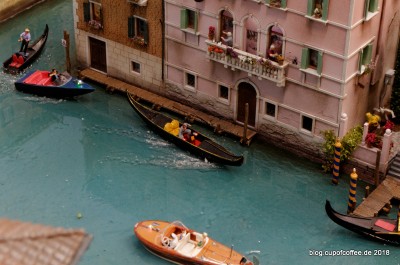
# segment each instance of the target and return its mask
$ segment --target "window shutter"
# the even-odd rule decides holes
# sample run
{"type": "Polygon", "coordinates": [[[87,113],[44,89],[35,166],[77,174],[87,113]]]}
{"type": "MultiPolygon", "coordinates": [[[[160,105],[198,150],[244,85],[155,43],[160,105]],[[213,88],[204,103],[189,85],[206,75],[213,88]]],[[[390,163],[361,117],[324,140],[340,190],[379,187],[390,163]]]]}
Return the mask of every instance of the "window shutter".
{"type": "Polygon", "coordinates": [[[327,19],[328,14],[329,0],[323,0],[322,6],[323,12],[322,16],[322,20],[326,21],[327,19]]]}
{"type": "Polygon", "coordinates": [[[286,8],[287,4],[287,1],[285,0],[281,0],[281,8],[286,8]]]}
{"type": "Polygon", "coordinates": [[[322,72],[323,61],[322,58],[323,60],[322,56],[323,58],[323,52],[319,51],[321,52],[318,52],[318,59],[317,72],[320,76],[322,72]]]}
{"type": "Polygon", "coordinates": [[[365,0],[365,5],[364,16],[366,19],[369,11],[370,1],[370,0],[365,0]]]}
{"type": "Polygon", "coordinates": [[[128,36],[129,38],[133,38],[135,35],[135,30],[134,32],[135,26],[135,19],[132,15],[131,17],[128,17],[128,36]]]}
{"type": "Polygon", "coordinates": [[[146,44],[148,43],[149,38],[148,23],[147,21],[142,22],[144,23],[143,26],[144,30],[143,28],[144,32],[143,31],[144,36],[143,37],[146,44]]]}
{"type": "Polygon", "coordinates": [[[270,0],[265,0],[265,4],[270,4],[270,0]]]}
{"type": "Polygon", "coordinates": [[[313,14],[314,9],[315,5],[315,0],[308,0],[307,14],[308,16],[312,16],[313,14]]]}
{"type": "Polygon", "coordinates": [[[373,12],[377,11],[378,7],[378,0],[368,0],[370,1],[369,6],[369,12],[373,12]]]}
{"type": "Polygon", "coordinates": [[[363,65],[368,65],[370,63],[372,56],[372,46],[374,45],[370,44],[366,46],[363,50],[363,65]]]}
{"type": "Polygon", "coordinates": [[[87,3],[83,3],[84,20],[84,22],[89,22],[91,17],[90,14],[90,4],[88,1],[87,3]]]}
{"type": "Polygon", "coordinates": [[[360,50],[359,55],[359,62],[358,69],[360,73],[362,71],[363,61],[363,50],[360,50]]]}
{"type": "Polygon", "coordinates": [[[187,11],[186,9],[182,9],[181,12],[180,16],[181,14],[180,20],[181,18],[180,24],[180,28],[183,29],[187,28],[188,22],[187,11]]]}
{"type": "Polygon", "coordinates": [[[197,32],[198,26],[198,24],[199,12],[195,12],[194,25],[194,31],[197,32]]]}
{"type": "Polygon", "coordinates": [[[103,24],[103,14],[102,7],[100,7],[99,14],[100,19],[100,23],[103,24]]]}
{"type": "Polygon", "coordinates": [[[303,48],[302,51],[301,64],[301,68],[304,69],[308,68],[309,62],[309,49],[307,48],[303,48]]]}

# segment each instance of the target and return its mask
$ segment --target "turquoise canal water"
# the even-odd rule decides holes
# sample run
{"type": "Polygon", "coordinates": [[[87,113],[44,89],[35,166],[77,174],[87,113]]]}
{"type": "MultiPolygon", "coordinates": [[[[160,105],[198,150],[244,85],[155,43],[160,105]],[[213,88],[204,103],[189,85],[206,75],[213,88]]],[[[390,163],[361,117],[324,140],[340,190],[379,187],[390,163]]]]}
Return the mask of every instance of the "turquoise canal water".
{"type": "MultiPolygon", "coordinates": [[[[75,101],[62,101],[35,97],[15,91],[13,82],[18,78],[0,72],[0,216],[9,218],[55,226],[82,228],[95,237],[81,261],[80,265],[125,264],[170,264],[147,252],[132,234],[135,222],[146,219],[181,220],[189,227],[206,232],[215,239],[243,253],[255,252],[263,264],[398,264],[400,256],[398,248],[370,241],[338,226],[327,217],[324,210],[325,199],[330,199],[337,210],[345,213],[348,194],[348,177],[342,177],[338,186],[332,186],[329,175],[322,174],[319,165],[257,141],[247,148],[240,146],[236,140],[213,135],[211,131],[201,128],[217,141],[235,152],[245,154],[245,163],[240,167],[221,167],[201,161],[162,140],[150,131],[131,108],[123,95],[107,95],[103,88],[97,87],[96,91],[75,101]],[[369,256],[317,256],[341,250],[373,251],[369,256]],[[76,218],[78,213],[84,216],[80,219],[76,218]]],[[[17,35],[28,25],[34,36],[39,36],[47,22],[51,30],[48,43],[42,55],[32,68],[37,69],[63,68],[64,52],[61,42],[64,28],[73,36],[72,1],[52,0],[40,5],[0,25],[0,58],[3,62],[9,54],[18,48],[17,35]]],[[[359,198],[364,192],[359,189],[359,198]]]]}

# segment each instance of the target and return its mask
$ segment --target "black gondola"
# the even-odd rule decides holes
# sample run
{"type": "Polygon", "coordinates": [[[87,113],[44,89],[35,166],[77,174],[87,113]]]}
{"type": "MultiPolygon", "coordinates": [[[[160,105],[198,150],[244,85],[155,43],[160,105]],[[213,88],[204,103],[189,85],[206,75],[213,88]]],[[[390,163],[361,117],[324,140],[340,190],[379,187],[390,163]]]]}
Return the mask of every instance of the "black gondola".
{"type": "Polygon", "coordinates": [[[164,129],[167,124],[173,122],[173,119],[157,111],[151,109],[139,103],[134,96],[128,92],[127,94],[128,100],[134,109],[148,125],[149,127],[163,138],[175,144],[179,147],[203,159],[206,159],[211,162],[227,165],[236,166],[242,165],[244,159],[243,156],[238,156],[234,154],[204,135],[196,131],[192,130],[192,134],[196,133],[195,142],[192,140],[187,141],[178,137],[177,135],[171,133],[164,129]]]}
{"type": "Polygon", "coordinates": [[[39,55],[43,49],[46,43],[48,36],[49,29],[46,23],[45,29],[42,35],[37,39],[33,42],[29,43],[26,56],[21,53],[17,52],[13,54],[10,58],[3,62],[3,67],[4,71],[13,74],[17,74],[29,66],[39,55]]]}
{"type": "Polygon", "coordinates": [[[371,238],[377,240],[392,244],[399,245],[400,243],[400,233],[398,230],[398,221],[395,219],[391,219],[379,217],[360,217],[348,215],[344,215],[337,212],[333,209],[328,199],[325,206],[326,212],[330,219],[339,225],[352,231],[357,233],[371,238]]]}

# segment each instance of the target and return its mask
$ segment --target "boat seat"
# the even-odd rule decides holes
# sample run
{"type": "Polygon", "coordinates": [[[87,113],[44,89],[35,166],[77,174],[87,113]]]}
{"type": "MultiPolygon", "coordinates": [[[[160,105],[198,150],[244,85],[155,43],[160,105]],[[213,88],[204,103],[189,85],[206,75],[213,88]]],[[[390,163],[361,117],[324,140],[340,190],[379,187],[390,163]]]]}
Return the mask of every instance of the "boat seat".
{"type": "Polygon", "coordinates": [[[11,67],[16,67],[16,66],[18,63],[18,58],[16,54],[13,54],[12,57],[12,62],[8,65],[11,67]]]}
{"type": "Polygon", "coordinates": [[[17,59],[17,63],[12,67],[19,68],[25,61],[23,57],[24,56],[19,56],[17,59]]]}

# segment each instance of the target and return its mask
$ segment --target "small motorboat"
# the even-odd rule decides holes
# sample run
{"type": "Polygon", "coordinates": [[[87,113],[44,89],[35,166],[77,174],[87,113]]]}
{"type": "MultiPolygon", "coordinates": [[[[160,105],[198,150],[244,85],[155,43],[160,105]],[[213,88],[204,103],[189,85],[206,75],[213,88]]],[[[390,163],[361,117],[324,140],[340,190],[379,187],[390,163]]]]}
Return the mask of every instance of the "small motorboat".
{"type": "Polygon", "coordinates": [[[17,74],[19,73],[30,65],[31,65],[33,61],[37,58],[43,49],[46,43],[48,37],[49,29],[48,25],[46,23],[45,29],[42,35],[37,39],[28,45],[27,54],[16,52],[5,61],[3,63],[3,68],[4,72],[7,72],[13,74],[17,74]]]}
{"type": "Polygon", "coordinates": [[[330,219],[339,225],[345,228],[364,236],[377,240],[396,245],[400,245],[400,234],[398,220],[379,217],[366,217],[368,218],[341,214],[335,211],[332,207],[328,199],[325,206],[326,212],[330,219]]]}
{"type": "Polygon", "coordinates": [[[194,141],[178,137],[178,132],[181,125],[178,121],[159,112],[145,106],[138,102],[137,98],[128,92],[127,95],[129,102],[134,109],[148,125],[155,132],[160,135],[164,139],[173,143],[184,150],[186,150],[195,155],[210,162],[233,166],[241,166],[244,160],[244,157],[240,155],[236,155],[232,153],[206,136],[194,130],[191,130],[192,134],[196,136],[194,141]],[[168,129],[169,126],[172,129],[168,129]]]}
{"type": "Polygon", "coordinates": [[[55,79],[51,76],[49,71],[36,70],[28,73],[22,78],[15,82],[15,86],[17,90],[26,93],[53,98],[71,98],[93,92],[95,89],[88,84],[78,79],[71,76],[68,72],[64,72],[58,75],[57,79],[55,79]]]}
{"type": "Polygon", "coordinates": [[[205,233],[200,233],[188,228],[179,221],[170,222],[154,220],[147,220],[137,223],[134,227],[134,232],[139,241],[144,245],[144,247],[152,253],[173,263],[188,265],[253,265],[253,262],[233,249],[232,247],[228,247],[212,239],[205,233]]]}

